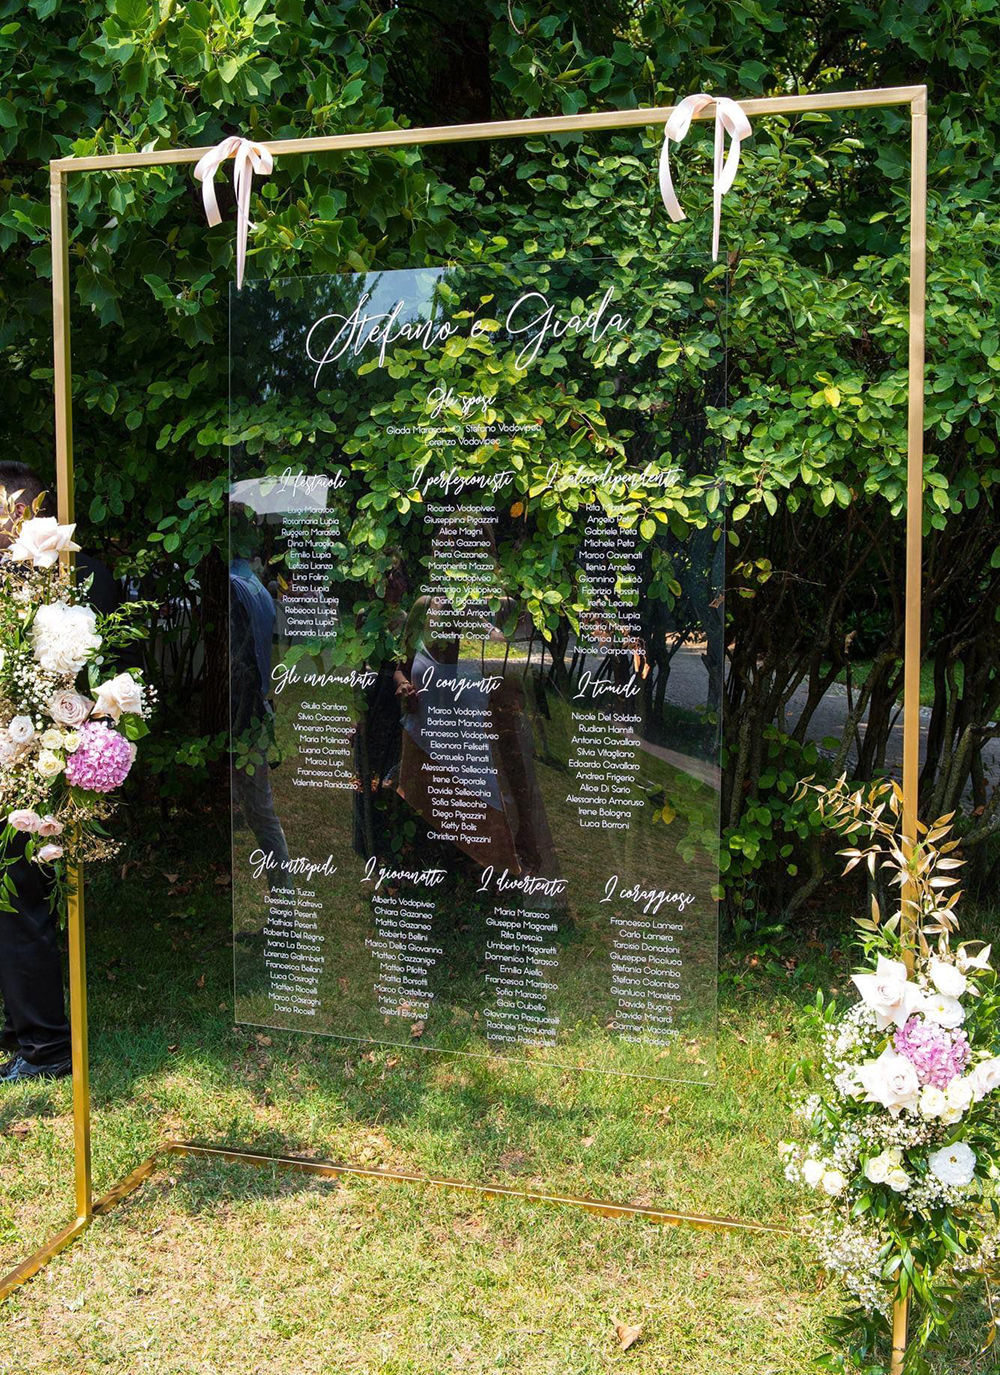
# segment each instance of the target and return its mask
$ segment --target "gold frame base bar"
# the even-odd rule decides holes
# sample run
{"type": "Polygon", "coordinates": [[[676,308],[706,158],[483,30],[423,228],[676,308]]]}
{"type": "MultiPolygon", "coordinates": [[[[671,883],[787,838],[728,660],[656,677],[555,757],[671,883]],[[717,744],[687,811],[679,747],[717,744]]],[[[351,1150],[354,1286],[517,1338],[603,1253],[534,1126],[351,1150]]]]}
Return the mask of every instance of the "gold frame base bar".
{"type": "Polygon", "coordinates": [[[531,1202],[574,1207],[605,1217],[628,1218],[670,1226],[689,1226],[697,1229],[794,1236],[795,1229],[776,1224],[670,1210],[632,1203],[596,1199],[542,1188],[527,1189],[494,1183],[475,1183],[398,1168],[366,1166],[309,1157],[281,1156],[183,1141],[169,1141],[93,1204],[91,1216],[81,1216],[0,1280],[0,1302],[33,1277],[88,1229],[94,1219],[110,1212],[145,1183],[168,1157],[187,1157],[295,1171],[327,1179],[352,1178],[388,1183],[416,1184],[478,1195],[485,1198],[506,1198],[531,1202]]]}

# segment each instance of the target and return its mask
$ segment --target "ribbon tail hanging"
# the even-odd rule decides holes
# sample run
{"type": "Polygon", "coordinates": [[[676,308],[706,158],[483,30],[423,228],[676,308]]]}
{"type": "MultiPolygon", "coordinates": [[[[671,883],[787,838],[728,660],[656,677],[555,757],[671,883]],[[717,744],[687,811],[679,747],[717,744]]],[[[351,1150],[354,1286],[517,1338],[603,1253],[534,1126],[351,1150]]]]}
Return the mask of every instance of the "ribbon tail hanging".
{"type": "Polygon", "coordinates": [[[671,141],[678,143],[685,138],[695,117],[710,104],[715,103],[713,173],[713,216],[712,259],[717,261],[719,248],[722,200],[733,184],[739,166],[741,141],[752,134],[750,121],[738,103],[726,97],[695,93],[683,99],[672,112],[665,125],[659,168],[660,190],[664,205],[672,221],[678,222],[686,218],[673,186],[670,169],[669,150],[671,141]],[[730,136],[729,153],[724,156],[726,133],[730,136]]]}
{"type": "Polygon", "coordinates": [[[273,169],[273,158],[266,146],[238,136],[230,136],[203,155],[194,169],[195,178],[201,182],[203,203],[209,227],[222,222],[214,185],[215,176],[222,164],[231,157],[234,161],[234,187],[236,195],[237,228],[236,249],[236,289],[241,290],[244,274],[247,242],[250,224],[249,211],[253,174],[267,176],[273,169]]]}

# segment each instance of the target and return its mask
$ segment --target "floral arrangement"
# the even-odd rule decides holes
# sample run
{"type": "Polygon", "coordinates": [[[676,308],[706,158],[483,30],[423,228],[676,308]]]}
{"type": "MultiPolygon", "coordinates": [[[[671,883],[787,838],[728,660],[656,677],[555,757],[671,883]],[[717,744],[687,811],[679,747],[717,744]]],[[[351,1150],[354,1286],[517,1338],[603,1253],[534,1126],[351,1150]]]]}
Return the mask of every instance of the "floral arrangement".
{"type": "Polygon", "coordinates": [[[10,865],[21,856],[52,871],[54,902],[63,888],[67,864],[112,856],[121,846],[105,829],[116,803],[110,795],[120,788],[133,765],[137,740],[146,734],[151,692],[136,671],[106,675],[105,666],[113,652],[144,634],[130,623],[145,603],[133,603],[109,615],[99,615],[88,604],[88,584],[75,582],[62,554],[79,550],[72,538],[75,527],[38,514],[43,496],[28,507],[18,506],[19,494],[0,491],[0,822],[0,908],[12,911],[10,865]]]}
{"type": "Polygon", "coordinates": [[[842,1010],[819,994],[813,1012],[822,1043],[818,1060],[798,1066],[805,1082],[796,1109],[806,1140],[778,1143],[786,1176],[816,1201],[809,1228],[822,1262],[851,1291],[858,1305],[833,1325],[840,1353],[821,1360],[827,1368],[879,1370],[874,1358],[886,1337],[893,1305],[912,1296],[919,1302],[919,1321],[912,1326],[906,1371],[925,1369],[924,1352],[947,1334],[957,1285],[972,1273],[984,1280],[991,1318],[987,1343],[996,1335],[989,1275],[1000,1250],[1000,998],[988,945],[958,941],[956,841],[949,839],[951,816],[920,829],[914,846],[898,840],[901,793],[895,782],[879,785],[867,794],[848,792],[842,779],[832,790],[814,788],[827,825],[857,843],[845,851],[848,870],[864,862],[873,880],[886,875],[901,891],[896,913],[884,920],[874,897],[871,917],[858,920],[866,964],[851,980],[861,999],[842,1010]]]}

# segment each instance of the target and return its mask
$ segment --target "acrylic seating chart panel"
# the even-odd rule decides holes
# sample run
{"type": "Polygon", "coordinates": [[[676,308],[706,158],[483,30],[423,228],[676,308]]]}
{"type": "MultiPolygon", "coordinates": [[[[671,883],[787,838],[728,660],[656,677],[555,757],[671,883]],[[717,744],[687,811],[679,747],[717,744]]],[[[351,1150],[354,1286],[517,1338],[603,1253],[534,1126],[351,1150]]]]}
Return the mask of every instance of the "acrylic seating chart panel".
{"type": "Polygon", "coordinates": [[[564,260],[251,282],[231,294],[230,541],[235,978],[238,1021],[433,1050],[526,1057],[570,1067],[699,1082],[713,1079],[716,1000],[723,526],[711,408],[723,405],[725,283],[680,260],[624,271],[621,259],[564,260]]]}

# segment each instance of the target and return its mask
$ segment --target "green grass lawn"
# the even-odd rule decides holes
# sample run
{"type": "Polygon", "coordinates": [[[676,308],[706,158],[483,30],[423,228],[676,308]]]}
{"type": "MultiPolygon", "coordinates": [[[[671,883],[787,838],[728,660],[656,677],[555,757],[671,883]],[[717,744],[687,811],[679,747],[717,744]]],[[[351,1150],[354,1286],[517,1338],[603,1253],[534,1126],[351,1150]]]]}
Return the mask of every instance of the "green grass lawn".
{"type": "MultiPolygon", "coordinates": [[[[411,1185],[313,1180],[266,1169],[175,1159],[8,1303],[0,1316],[0,1373],[44,1375],[328,1375],[426,1375],[463,1371],[583,1375],[610,1370],[698,1375],[798,1375],[821,1348],[820,1321],[839,1302],[801,1242],[784,1237],[698,1232],[411,1185]],[[615,1337],[614,1320],[641,1327],[640,1339],[624,1352],[615,1337]]],[[[773,1142],[788,1131],[785,1076],[802,1049],[795,1014],[819,983],[843,987],[848,964],[841,950],[804,936],[799,958],[760,969],[749,956],[723,958],[717,1084],[707,1089],[406,1049],[373,1049],[321,1037],[233,1028],[226,835],[206,820],[184,857],[167,843],[129,872],[94,876],[88,896],[96,1189],[106,1190],[168,1137],[335,1158],[591,1195],[792,1222],[795,1202],[776,1165],[773,1142]]],[[[0,1095],[0,1271],[9,1268],[68,1220],[72,1211],[70,1091],[64,1083],[0,1095]]],[[[977,1333],[964,1330],[939,1372],[971,1371],[977,1333]]]]}

